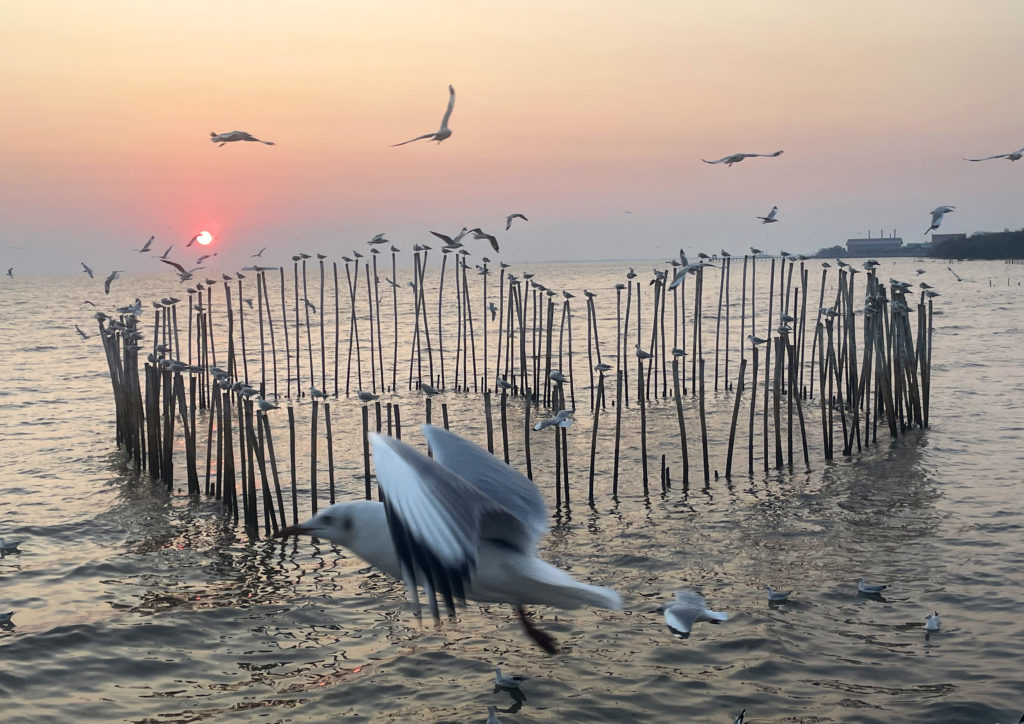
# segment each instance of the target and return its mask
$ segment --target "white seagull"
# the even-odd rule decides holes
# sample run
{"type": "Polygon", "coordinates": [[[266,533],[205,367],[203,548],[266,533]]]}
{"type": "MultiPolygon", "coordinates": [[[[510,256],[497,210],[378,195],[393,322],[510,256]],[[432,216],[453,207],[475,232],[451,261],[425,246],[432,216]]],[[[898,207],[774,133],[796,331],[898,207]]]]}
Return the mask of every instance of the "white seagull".
{"type": "Polygon", "coordinates": [[[621,610],[621,596],[611,589],[585,584],[537,557],[537,544],[548,528],[548,515],[537,485],[478,446],[442,428],[425,425],[421,428],[434,455],[433,460],[395,438],[372,434],[373,453],[382,500],[341,503],[329,506],[304,524],[280,530],[277,537],[306,534],[344,546],[389,575],[403,580],[419,614],[419,587],[423,588],[433,616],[439,620],[438,596],[453,615],[457,600],[513,604],[528,635],[548,652],[558,651],[553,638],[532,626],[523,607],[532,604],[572,609],[588,606],[621,610]]]}
{"type": "Polygon", "coordinates": [[[261,143],[267,145],[275,145],[275,142],[261,140],[244,131],[237,130],[218,134],[214,132],[210,132],[210,140],[214,143],[221,147],[228,143],[240,141],[255,142],[261,143]]]}
{"type": "Polygon", "coordinates": [[[701,160],[709,164],[719,164],[724,163],[729,166],[742,161],[746,158],[755,157],[778,157],[784,152],[780,150],[773,153],[766,154],[754,153],[736,153],[716,160],[710,161],[702,158],[701,160]]]}
{"type": "Polygon", "coordinates": [[[924,233],[930,232],[939,228],[942,222],[943,216],[947,213],[953,212],[956,206],[946,205],[935,207],[935,209],[931,212],[931,225],[924,233]]]}
{"type": "Polygon", "coordinates": [[[95,277],[92,269],[87,265],[83,262],[81,262],[83,269],[83,273],[86,273],[91,279],[95,277]]]}
{"type": "Polygon", "coordinates": [[[1015,151],[1008,153],[994,155],[982,158],[965,158],[964,160],[976,162],[1002,158],[1006,158],[1012,162],[1019,160],[1024,157],[1024,147],[1015,151]]]}
{"type": "Polygon", "coordinates": [[[571,426],[572,422],[571,417],[575,410],[563,409],[551,417],[536,423],[534,427],[534,431],[539,431],[552,426],[567,428],[571,426]]]}
{"type": "Polygon", "coordinates": [[[728,620],[728,614],[707,609],[704,597],[696,591],[685,589],[674,592],[675,600],[671,602],[663,604],[657,608],[656,612],[663,614],[666,623],[673,634],[684,639],[689,634],[694,623],[701,621],[707,621],[713,623],[728,620]]]}
{"type": "Polygon", "coordinates": [[[524,221],[528,221],[527,217],[521,213],[514,213],[506,216],[506,231],[510,229],[511,225],[513,219],[520,218],[524,220],[524,221]]]}
{"type": "Polygon", "coordinates": [[[104,281],[104,289],[106,294],[109,294],[110,288],[111,283],[119,277],[120,270],[114,270],[104,281]]]}
{"type": "Polygon", "coordinates": [[[779,220],[776,218],[777,210],[777,206],[773,206],[770,212],[765,216],[761,216],[755,217],[762,220],[762,224],[776,223],[779,220]]]}
{"type": "Polygon", "coordinates": [[[879,584],[870,584],[866,583],[863,577],[858,579],[858,592],[871,595],[877,595],[887,588],[887,585],[879,584]]]}
{"type": "Polygon", "coordinates": [[[937,611],[932,614],[926,615],[925,631],[930,632],[940,631],[941,622],[937,611]]]}
{"type": "Polygon", "coordinates": [[[439,144],[452,135],[452,131],[448,127],[448,122],[454,106],[455,98],[455,93],[453,85],[449,85],[449,102],[445,113],[442,119],[441,126],[438,131],[421,135],[404,142],[397,144],[393,144],[393,147],[404,145],[415,141],[424,139],[437,141],[439,144]]]}

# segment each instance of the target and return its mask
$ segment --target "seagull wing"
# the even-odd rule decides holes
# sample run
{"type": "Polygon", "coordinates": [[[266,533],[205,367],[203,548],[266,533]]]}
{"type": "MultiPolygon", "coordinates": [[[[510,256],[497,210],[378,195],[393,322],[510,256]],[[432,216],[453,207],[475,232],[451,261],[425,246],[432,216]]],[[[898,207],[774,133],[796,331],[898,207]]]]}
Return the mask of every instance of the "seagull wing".
{"type": "Polygon", "coordinates": [[[775,152],[766,154],[752,153],[747,153],[741,154],[745,157],[778,157],[784,152],[781,150],[775,152]]]}
{"type": "Polygon", "coordinates": [[[731,158],[733,158],[733,154],[725,157],[715,160],[710,161],[702,158],[701,160],[706,163],[711,164],[718,164],[723,163],[727,161],[731,158]]]}
{"type": "Polygon", "coordinates": [[[691,631],[693,625],[702,609],[700,606],[695,606],[688,602],[678,602],[665,606],[663,613],[665,622],[674,633],[687,634],[691,631]]]}
{"type": "Polygon", "coordinates": [[[392,144],[392,147],[395,147],[408,144],[418,140],[429,139],[436,137],[436,132],[432,132],[418,136],[407,141],[396,144],[392,144]]]}
{"type": "Polygon", "coordinates": [[[433,616],[439,618],[436,596],[440,595],[451,613],[456,599],[464,599],[465,586],[473,576],[484,530],[488,539],[500,545],[520,551],[530,551],[531,535],[521,521],[496,501],[437,462],[396,439],[374,434],[372,440],[376,468],[392,541],[402,566],[403,576],[418,612],[419,608],[418,586],[423,586],[433,616]]]}
{"type": "Polygon", "coordinates": [[[184,274],[188,273],[183,266],[176,262],[166,259],[160,259],[164,263],[170,265],[176,269],[181,273],[184,274]]]}
{"type": "MultiPolygon", "coordinates": [[[[441,234],[435,231],[429,232],[449,246],[455,243],[455,241],[452,237],[441,234]]],[[[408,141],[405,142],[408,143],[408,141]]]]}
{"type": "Polygon", "coordinates": [[[964,158],[964,160],[973,162],[977,162],[994,159],[1003,158],[1009,157],[1012,154],[999,154],[981,158],[964,158]]]}
{"type": "Polygon", "coordinates": [[[541,495],[536,485],[526,477],[477,445],[447,430],[429,425],[423,425],[421,429],[433,451],[435,459],[443,466],[475,487],[481,492],[499,504],[522,522],[536,543],[548,530],[547,512],[541,495]]]}
{"type": "Polygon", "coordinates": [[[444,115],[441,124],[441,130],[447,130],[448,124],[455,102],[455,93],[453,85],[449,85],[449,90],[450,98],[444,115]]]}

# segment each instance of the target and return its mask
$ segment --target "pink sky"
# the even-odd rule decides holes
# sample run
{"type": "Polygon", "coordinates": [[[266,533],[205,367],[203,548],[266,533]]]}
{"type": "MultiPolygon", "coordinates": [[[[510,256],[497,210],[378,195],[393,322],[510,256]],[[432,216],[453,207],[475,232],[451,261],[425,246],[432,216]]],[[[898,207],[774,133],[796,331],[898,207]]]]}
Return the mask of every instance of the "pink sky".
{"type": "Polygon", "coordinates": [[[0,264],[22,271],[77,271],[79,258],[99,268],[152,269],[152,261],[122,254],[154,234],[159,252],[204,228],[214,231],[225,267],[264,245],[270,262],[281,262],[297,250],[344,253],[382,231],[404,248],[424,239],[429,229],[452,232],[467,224],[498,233],[509,261],[669,256],[682,245],[689,253],[748,247],[807,252],[883,227],[920,242],[933,206],[955,204],[942,231],[999,230],[1024,226],[1024,163],[962,161],[1024,146],[1024,95],[1016,88],[1024,66],[1024,3],[1014,2],[612,2],[351,2],[145,3],[111,0],[87,3],[9,2],[0,12],[0,264]],[[389,145],[438,128],[450,82],[458,91],[450,138],[442,144],[389,145]],[[238,129],[278,143],[211,145],[208,132],[238,129]],[[779,159],[751,159],[731,168],[700,163],[738,151],[778,151],[779,159]],[[523,211],[531,221],[504,233],[504,216],[523,211]],[[778,204],[780,223],[762,227],[755,218],[778,204]]]}

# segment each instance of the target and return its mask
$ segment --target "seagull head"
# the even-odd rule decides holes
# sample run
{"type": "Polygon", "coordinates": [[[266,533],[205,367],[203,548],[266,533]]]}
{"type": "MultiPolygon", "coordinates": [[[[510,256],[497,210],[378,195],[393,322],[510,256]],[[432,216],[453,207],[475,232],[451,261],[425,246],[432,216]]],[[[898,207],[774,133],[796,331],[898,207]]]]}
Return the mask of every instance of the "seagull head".
{"type": "Polygon", "coordinates": [[[375,501],[360,500],[334,504],[322,510],[302,524],[283,528],[275,534],[274,538],[285,538],[302,535],[324,539],[347,548],[364,560],[377,566],[390,575],[401,578],[400,567],[389,535],[381,533],[389,528],[383,503],[375,501]]]}

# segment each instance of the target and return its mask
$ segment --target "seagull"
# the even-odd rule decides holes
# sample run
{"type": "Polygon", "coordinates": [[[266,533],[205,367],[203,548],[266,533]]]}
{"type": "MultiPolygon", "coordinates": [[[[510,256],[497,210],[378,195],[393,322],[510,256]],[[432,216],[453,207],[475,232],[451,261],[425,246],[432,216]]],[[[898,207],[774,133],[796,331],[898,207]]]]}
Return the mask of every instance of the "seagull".
{"type": "MultiPolygon", "coordinates": [[[[430,231],[431,234],[440,239],[449,247],[454,248],[459,248],[461,240],[470,230],[465,227],[463,227],[459,233],[453,237],[442,234],[438,232],[430,231]]],[[[430,247],[422,247],[426,249],[430,247]]]]}
{"type": "Polygon", "coordinates": [[[958,282],[962,282],[963,280],[962,278],[953,271],[951,267],[947,266],[947,269],[951,272],[958,282]]]}
{"type": "Polygon", "coordinates": [[[154,240],[155,240],[155,236],[151,235],[145,244],[141,249],[135,250],[141,253],[148,253],[154,240]]]}
{"type": "Polygon", "coordinates": [[[500,377],[496,379],[496,387],[503,390],[512,389],[513,385],[504,379],[500,377]]]}
{"type": "Polygon", "coordinates": [[[215,256],[219,253],[215,252],[210,254],[206,254],[199,257],[196,262],[197,265],[202,264],[206,260],[215,256]]]}
{"type": "Polygon", "coordinates": [[[525,221],[529,221],[526,216],[520,213],[514,213],[506,216],[506,231],[510,229],[511,225],[513,219],[519,218],[525,221]]]}
{"type": "Polygon", "coordinates": [[[567,383],[568,379],[558,370],[552,370],[549,374],[549,379],[559,384],[567,383]]]}
{"type": "Polygon", "coordinates": [[[13,267],[9,267],[7,271],[7,275],[8,277],[13,279],[14,277],[13,271],[13,267]]]}
{"type": "Polygon", "coordinates": [[[415,141],[424,139],[437,141],[439,144],[452,135],[452,131],[448,128],[448,122],[454,106],[455,98],[455,93],[453,85],[449,85],[449,102],[441,123],[441,127],[438,131],[421,135],[404,142],[397,144],[393,144],[393,147],[404,145],[415,141]]]}
{"type": "Polygon", "coordinates": [[[83,331],[80,328],[76,323],[75,325],[75,329],[76,331],[84,341],[90,338],[90,335],[88,335],[83,331]]]}
{"type": "Polygon", "coordinates": [[[939,631],[940,629],[941,623],[939,615],[937,611],[932,614],[926,615],[925,631],[930,632],[939,631]]]}
{"type": "Polygon", "coordinates": [[[671,352],[674,357],[681,357],[687,354],[684,350],[678,347],[673,347],[671,352]]]}
{"type": "Polygon", "coordinates": [[[105,279],[104,284],[104,289],[106,294],[109,294],[110,286],[113,281],[119,277],[120,270],[115,270],[105,279]]]}
{"type": "Polygon", "coordinates": [[[600,373],[604,373],[610,371],[612,367],[606,363],[600,363],[595,365],[594,369],[600,373]]]}
{"type": "Polygon", "coordinates": [[[767,598],[770,603],[778,603],[787,602],[791,593],[791,591],[786,592],[773,589],[769,584],[764,587],[767,591],[767,598]]]}
{"type": "Polygon", "coordinates": [[[260,258],[266,249],[266,247],[262,247],[257,253],[251,255],[251,258],[260,258]]]}
{"type": "Polygon", "coordinates": [[[754,247],[750,247],[751,253],[751,254],[755,256],[759,254],[763,253],[761,249],[758,249],[754,247]]]}
{"type": "Polygon", "coordinates": [[[377,234],[370,240],[367,243],[371,245],[384,244],[390,242],[385,237],[385,233],[382,232],[377,234]]]}
{"type": "MultiPolygon", "coordinates": [[[[178,272],[181,281],[185,281],[192,278],[192,274],[200,268],[198,267],[190,271],[187,270],[180,264],[171,260],[165,259],[161,259],[162,262],[175,268],[178,272]]],[[[208,284],[212,284],[212,281],[208,281],[208,284]]]]}
{"type": "Polygon", "coordinates": [[[765,216],[761,216],[755,217],[762,220],[762,224],[776,223],[779,220],[775,218],[777,213],[777,206],[773,206],[770,212],[765,216]]]}
{"type": "Polygon", "coordinates": [[[90,279],[94,278],[94,274],[92,269],[87,265],[83,262],[81,262],[83,269],[83,273],[87,273],[90,279]]]}
{"type": "Polygon", "coordinates": [[[267,145],[275,145],[275,142],[261,140],[244,131],[236,131],[238,130],[219,134],[214,132],[210,132],[210,140],[214,143],[221,147],[228,143],[240,141],[255,142],[261,143],[267,145]]]}
{"type": "Polygon", "coordinates": [[[505,676],[500,668],[495,668],[495,685],[502,688],[509,689],[519,689],[522,683],[530,677],[519,675],[505,676]]]}
{"type": "Polygon", "coordinates": [[[742,161],[746,158],[753,157],[778,157],[784,152],[780,150],[770,154],[748,153],[738,153],[727,156],[717,160],[709,161],[702,158],[701,160],[709,164],[719,164],[724,163],[729,166],[742,161]]]}
{"type": "Polygon", "coordinates": [[[367,403],[379,399],[379,395],[364,391],[360,390],[361,391],[357,391],[357,396],[361,402],[367,403]]]}
{"type": "Polygon", "coordinates": [[[628,280],[629,279],[634,279],[637,275],[635,272],[633,267],[630,267],[628,272],[626,276],[628,280]]]}
{"type": "Polygon", "coordinates": [[[653,355],[650,353],[642,349],[639,344],[635,344],[635,352],[638,359],[645,360],[653,359],[653,355]]]}
{"type": "Polygon", "coordinates": [[[306,534],[343,546],[389,575],[404,581],[418,615],[420,611],[419,588],[424,588],[433,618],[440,619],[438,595],[450,613],[454,615],[456,600],[513,604],[528,635],[550,654],[558,651],[554,639],[531,624],[523,607],[529,603],[571,609],[587,606],[621,610],[621,596],[611,589],[585,584],[537,557],[537,545],[547,530],[548,514],[537,486],[530,480],[478,446],[442,428],[425,425],[421,428],[435,457],[431,459],[396,438],[372,434],[371,439],[382,500],[341,503],[330,506],[302,525],[281,529],[275,537],[306,534]],[[390,539],[380,533],[387,529],[390,539]]]}
{"type": "Polygon", "coordinates": [[[0,555],[5,555],[11,553],[20,553],[19,547],[23,541],[8,541],[1,537],[0,538],[0,555]]]}
{"type": "Polygon", "coordinates": [[[0,625],[7,625],[11,624],[11,620],[15,611],[8,611],[10,612],[0,613],[0,625]]]}
{"type": "Polygon", "coordinates": [[[654,611],[663,614],[666,623],[673,634],[683,639],[690,633],[693,623],[701,621],[708,621],[713,623],[728,620],[728,614],[707,609],[704,597],[700,594],[692,590],[685,589],[674,592],[675,600],[661,605],[654,611]]]}
{"type": "Polygon", "coordinates": [[[935,207],[935,209],[931,212],[931,226],[927,229],[925,233],[932,231],[939,228],[942,222],[943,216],[947,213],[953,212],[956,206],[946,205],[935,207]]]}
{"type": "Polygon", "coordinates": [[[185,248],[189,248],[190,247],[197,242],[198,239],[202,232],[200,232],[195,235],[189,239],[187,243],[185,248]]]}
{"type": "Polygon", "coordinates": [[[473,238],[479,240],[487,240],[496,253],[499,252],[499,245],[495,236],[485,233],[479,227],[468,230],[473,234],[473,238]]]}
{"type": "Polygon", "coordinates": [[[440,390],[426,383],[420,383],[420,388],[427,396],[432,396],[440,394],[440,390]]]}
{"type": "Polygon", "coordinates": [[[488,705],[488,716],[485,724],[501,724],[501,722],[497,715],[496,711],[496,707],[493,705],[488,705]]]}
{"type": "Polygon", "coordinates": [[[277,405],[269,402],[262,397],[258,397],[256,401],[259,410],[265,413],[271,410],[279,409],[277,405]]]}
{"type": "Polygon", "coordinates": [[[552,426],[556,426],[566,428],[570,427],[572,423],[571,417],[575,411],[571,410],[561,410],[552,417],[538,422],[534,426],[534,431],[539,431],[552,426]]]}
{"type": "Polygon", "coordinates": [[[160,259],[165,260],[166,260],[170,252],[173,248],[173,244],[171,244],[160,257],[160,259]]]}
{"type": "Polygon", "coordinates": [[[1012,162],[1019,160],[1024,156],[1024,147],[1015,151],[1009,153],[994,155],[982,158],[964,158],[965,161],[979,162],[993,159],[1006,158],[1012,162]]]}
{"type": "Polygon", "coordinates": [[[885,585],[878,585],[866,583],[863,577],[858,579],[858,590],[860,593],[871,594],[879,594],[888,587],[885,585]]]}
{"type": "Polygon", "coordinates": [[[769,340],[762,338],[758,337],[752,334],[748,334],[747,338],[751,343],[755,347],[765,343],[769,340]]]}
{"type": "Polygon", "coordinates": [[[498,311],[496,305],[491,301],[488,306],[488,310],[491,315],[491,319],[493,322],[496,318],[498,311]]]}
{"type": "Polygon", "coordinates": [[[735,719],[733,724],[744,724],[745,709],[740,711],[740,713],[735,719]]]}

